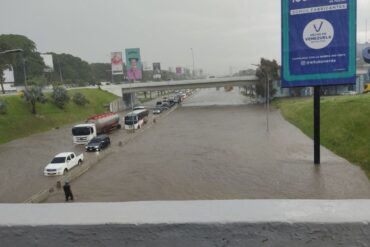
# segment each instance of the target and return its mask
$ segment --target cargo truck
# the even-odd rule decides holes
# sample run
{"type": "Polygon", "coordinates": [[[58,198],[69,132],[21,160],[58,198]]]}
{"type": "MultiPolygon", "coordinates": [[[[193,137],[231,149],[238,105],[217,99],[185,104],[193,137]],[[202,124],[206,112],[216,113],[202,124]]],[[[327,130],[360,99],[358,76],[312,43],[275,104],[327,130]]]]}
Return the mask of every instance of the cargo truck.
{"type": "Polygon", "coordinates": [[[91,117],[87,119],[86,123],[82,124],[75,125],[72,129],[73,141],[76,144],[86,144],[93,138],[99,134],[108,133],[114,129],[117,129],[121,128],[120,121],[120,117],[117,113],[109,112],[107,113],[99,114],[91,117]]]}

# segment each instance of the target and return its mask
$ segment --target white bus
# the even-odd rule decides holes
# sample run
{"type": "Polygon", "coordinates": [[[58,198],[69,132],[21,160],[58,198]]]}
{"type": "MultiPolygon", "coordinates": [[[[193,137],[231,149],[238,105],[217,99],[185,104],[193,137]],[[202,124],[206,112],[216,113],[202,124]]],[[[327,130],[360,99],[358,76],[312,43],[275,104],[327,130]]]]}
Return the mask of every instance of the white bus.
{"type": "Polygon", "coordinates": [[[125,125],[125,129],[140,129],[146,122],[147,124],[149,112],[148,109],[141,109],[139,110],[135,110],[125,115],[124,120],[125,125]]]}

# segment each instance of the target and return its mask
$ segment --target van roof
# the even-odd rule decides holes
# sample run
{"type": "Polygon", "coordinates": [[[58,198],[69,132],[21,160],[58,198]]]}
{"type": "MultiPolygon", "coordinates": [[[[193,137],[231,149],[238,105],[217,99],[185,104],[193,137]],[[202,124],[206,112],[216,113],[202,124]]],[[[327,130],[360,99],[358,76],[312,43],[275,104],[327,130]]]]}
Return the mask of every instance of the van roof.
{"type": "Polygon", "coordinates": [[[148,111],[147,109],[138,109],[140,110],[135,110],[126,114],[126,116],[129,116],[136,115],[143,112],[148,111]]]}

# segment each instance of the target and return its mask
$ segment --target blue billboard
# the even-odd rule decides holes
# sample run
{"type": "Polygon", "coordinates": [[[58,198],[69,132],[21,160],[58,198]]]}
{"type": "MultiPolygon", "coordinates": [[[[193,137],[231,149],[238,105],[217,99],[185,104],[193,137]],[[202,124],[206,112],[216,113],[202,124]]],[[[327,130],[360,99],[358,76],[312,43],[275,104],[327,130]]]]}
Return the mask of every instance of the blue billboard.
{"type": "Polygon", "coordinates": [[[354,84],[356,80],[356,0],[282,0],[282,87],[289,87],[316,86],[321,86],[345,84],[354,84]]]}

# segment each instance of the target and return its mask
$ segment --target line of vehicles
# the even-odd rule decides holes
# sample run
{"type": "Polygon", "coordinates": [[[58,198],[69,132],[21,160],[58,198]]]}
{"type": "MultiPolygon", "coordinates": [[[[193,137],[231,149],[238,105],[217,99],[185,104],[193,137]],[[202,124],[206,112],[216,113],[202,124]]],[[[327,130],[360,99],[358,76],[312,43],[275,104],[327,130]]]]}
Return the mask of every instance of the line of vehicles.
{"type": "Polygon", "coordinates": [[[164,97],[162,101],[157,101],[156,104],[155,108],[153,109],[152,113],[156,115],[162,113],[162,112],[167,110],[174,106],[176,104],[180,104],[185,98],[189,96],[192,92],[191,90],[186,90],[186,92],[178,91],[175,92],[175,95],[171,95],[168,97],[164,97]]]}
{"type": "MultiPolygon", "coordinates": [[[[72,133],[73,143],[85,145],[85,151],[100,151],[110,145],[111,141],[108,134],[115,129],[121,129],[121,123],[119,113],[109,112],[106,113],[100,114],[89,117],[84,124],[77,124],[72,129],[72,133]]],[[[52,160],[44,169],[44,175],[49,176],[62,175],[67,173],[72,168],[82,164],[84,158],[83,154],[77,155],[72,152],[64,152],[56,155],[52,160]]],[[[149,121],[149,110],[143,106],[138,106],[133,108],[133,110],[125,115],[123,119],[125,129],[129,130],[140,129],[149,121]]],[[[165,110],[169,109],[177,103],[181,103],[187,96],[191,94],[190,90],[185,93],[178,92],[174,95],[168,97],[164,97],[162,101],[158,101],[152,112],[154,114],[158,114],[165,110]]]]}

